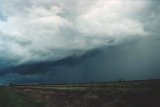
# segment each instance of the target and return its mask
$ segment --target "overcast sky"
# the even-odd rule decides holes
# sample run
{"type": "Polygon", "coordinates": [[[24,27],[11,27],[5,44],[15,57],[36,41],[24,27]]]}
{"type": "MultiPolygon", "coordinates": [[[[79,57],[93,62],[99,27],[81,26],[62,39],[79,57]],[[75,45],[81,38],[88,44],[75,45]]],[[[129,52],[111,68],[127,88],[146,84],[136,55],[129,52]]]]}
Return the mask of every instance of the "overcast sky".
{"type": "Polygon", "coordinates": [[[35,82],[55,82],[77,82],[100,81],[106,81],[115,80],[120,78],[129,79],[127,80],[141,79],[160,78],[160,48],[159,50],[160,42],[160,13],[159,0],[82,0],[25,0],[0,0],[0,84],[6,84],[12,82],[20,83],[35,82]]]}

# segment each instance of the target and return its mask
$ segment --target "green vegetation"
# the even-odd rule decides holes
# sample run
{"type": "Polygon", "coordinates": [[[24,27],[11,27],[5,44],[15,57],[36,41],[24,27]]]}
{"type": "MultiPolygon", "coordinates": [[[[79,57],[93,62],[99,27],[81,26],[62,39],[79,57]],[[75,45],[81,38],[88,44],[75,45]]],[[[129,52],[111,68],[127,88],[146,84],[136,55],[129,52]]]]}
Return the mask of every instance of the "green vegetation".
{"type": "Polygon", "coordinates": [[[0,88],[0,107],[153,107],[160,107],[160,101],[159,103],[160,95],[160,80],[150,80],[146,81],[139,81],[117,82],[103,83],[81,84],[71,84],[49,85],[21,85],[8,87],[4,87],[0,88]]]}
{"type": "Polygon", "coordinates": [[[0,90],[0,107],[35,107],[31,105],[30,106],[29,102],[27,102],[26,98],[17,94],[17,93],[13,91],[14,90],[8,87],[1,87],[0,90]]]}

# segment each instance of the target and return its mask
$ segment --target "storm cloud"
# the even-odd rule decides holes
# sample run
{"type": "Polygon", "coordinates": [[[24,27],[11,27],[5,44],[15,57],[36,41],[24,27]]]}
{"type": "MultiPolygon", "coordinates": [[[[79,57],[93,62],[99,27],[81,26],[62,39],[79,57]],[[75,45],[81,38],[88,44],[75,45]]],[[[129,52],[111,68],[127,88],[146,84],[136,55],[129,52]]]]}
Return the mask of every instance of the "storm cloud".
{"type": "Polygon", "coordinates": [[[14,0],[10,1],[2,0],[0,4],[1,15],[0,26],[0,57],[7,60],[11,62],[10,64],[18,65],[20,64],[40,62],[47,61],[56,61],[73,55],[77,56],[81,56],[86,52],[91,50],[105,46],[116,45],[126,40],[141,37],[148,36],[151,32],[146,30],[146,23],[140,18],[144,18],[143,15],[145,16],[146,12],[151,6],[151,1],[139,0],[135,1],[125,0],[108,0],[106,1],[102,0],[98,0],[90,1],[92,0],[80,1],[76,0],[72,1],[60,0],[61,1],[51,0],[30,0],[26,1],[20,0],[14,0]],[[3,20],[5,16],[6,20],[3,20]]]}
{"type": "Polygon", "coordinates": [[[97,81],[115,80],[122,78],[130,80],[133,79],[137,79],[158,78],[160,68],[159,67],[160,52],[159,48],[160,44],[159,42],[160,38],[160,12],[159,1],[155,0],[81,0],[35,0],[0,0],[0,78],[0,84],[10,83],[11,82],[20,83],[39,82],[43,83],[54,82],[85,82],[94,80],[97,81]]]}

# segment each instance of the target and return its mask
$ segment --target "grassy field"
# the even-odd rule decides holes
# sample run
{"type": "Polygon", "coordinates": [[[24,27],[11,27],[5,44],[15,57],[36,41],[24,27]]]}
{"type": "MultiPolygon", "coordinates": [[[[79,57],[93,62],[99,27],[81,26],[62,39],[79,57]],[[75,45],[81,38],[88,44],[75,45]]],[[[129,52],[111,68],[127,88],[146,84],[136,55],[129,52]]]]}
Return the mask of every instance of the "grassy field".
{"type": "Polygon", "coordinates": [[[0,107],[160,107],[160,80],[149,80],[147,81],[137,81],[117,82],[103,83],[81,84],[69,84],[49,85],[24,85],[5,87],[0,87],[0,107]]]}

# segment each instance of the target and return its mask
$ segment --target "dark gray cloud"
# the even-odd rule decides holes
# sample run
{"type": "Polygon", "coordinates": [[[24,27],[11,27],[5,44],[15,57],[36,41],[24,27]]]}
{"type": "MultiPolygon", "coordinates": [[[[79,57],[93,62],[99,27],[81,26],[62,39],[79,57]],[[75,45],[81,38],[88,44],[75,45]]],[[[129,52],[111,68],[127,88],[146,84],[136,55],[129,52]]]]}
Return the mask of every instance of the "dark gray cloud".
{"type": "Polygon", "coordinates": [[[155,37],[146,37],[148,38],[138,40],[133,42],[134,41],[124,43],[118,46],[104,47],[103,49],[94,51],[87,54],[81,57],[77,58],[73,57],[71,58],[67,58],[63,60],[55,62],[49,62],[29,65],[19,66],[12,69],[15,72],[9,72],[5,74],[1,75],[1,77],[0,81],[4,82],[4,78],[7,79],[8,83],[10,82],[21,83],[27,82],[32,83],[61,83],[80,82],[103,81],[111,81],[120,79],[129,80],[151,79],[155,79],[160,78],[160,71],[159,73],[160,67],[160,49],[158,48],[160,44],[159,40],[155,37]]]}

